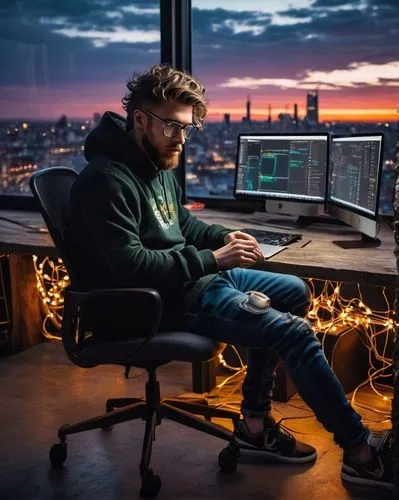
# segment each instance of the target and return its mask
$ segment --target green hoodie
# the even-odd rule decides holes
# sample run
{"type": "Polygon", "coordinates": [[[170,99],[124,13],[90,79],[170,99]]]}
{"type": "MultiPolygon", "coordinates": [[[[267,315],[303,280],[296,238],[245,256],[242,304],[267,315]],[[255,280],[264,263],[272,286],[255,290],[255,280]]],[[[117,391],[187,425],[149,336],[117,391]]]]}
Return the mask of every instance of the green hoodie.
{"type": "Polygon", "coordinates": [[[125,131],[126,121],[113,112],[106,112],[97,128],[90,133],[85,142],[85,156],[89,163],[80,174],[71,189],[69,222],[65,235],[67,250],[71,257],[79,287],[87,288],[110,287],[148,287],[158,290],[163,300],[164,324],[170,324],[179,320],[178,315],[194,307],[202,291],[218,270],[212,251],[223,246],[225,236],[230,230],[218,225],[208,225],[195,218],[181,203],[181,190],[172,171],[159,171],[150,159],[125,131]]]}

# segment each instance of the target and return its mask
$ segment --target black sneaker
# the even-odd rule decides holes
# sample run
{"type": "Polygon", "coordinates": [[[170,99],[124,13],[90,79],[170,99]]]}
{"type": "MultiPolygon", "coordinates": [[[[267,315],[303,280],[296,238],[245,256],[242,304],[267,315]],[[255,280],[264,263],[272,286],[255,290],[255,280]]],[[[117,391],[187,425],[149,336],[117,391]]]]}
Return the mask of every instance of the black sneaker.
{"type": "Polygon", "coordinates": [[[269,458],[279,462],[292,463],[306,463],[314,461],[317,457],[316,449],[309,445],[296,440],[294,436],[272,419],[266,419],[264,426],[264,430],[257,433],[251,433],[245,421],[241,419],[235,423],[234,440],[235,444],[239,447],[242,454],[251,454],[269,458]]]}
{"type": "Polygon", "coordinates": [[[392,455],[391,430],[379,435],[370,434],[369,443],[371,447],[372,459],[366,462],[357,463],[350,459],[347,452],[344,452],[341,474],[342,479],[348,482],[368,486],[373,486],[388,489],[393,489],[393,470],[392,455]]]}

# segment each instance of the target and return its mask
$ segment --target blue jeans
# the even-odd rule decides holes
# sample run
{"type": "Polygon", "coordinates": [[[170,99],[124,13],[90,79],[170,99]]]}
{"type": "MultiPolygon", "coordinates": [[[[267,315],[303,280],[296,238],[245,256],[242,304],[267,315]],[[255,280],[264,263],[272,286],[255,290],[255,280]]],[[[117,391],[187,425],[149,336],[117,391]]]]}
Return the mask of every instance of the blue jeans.
{"type": "Polygon", "coordinates": [[[362,424],[360,415],[354,411],[347,398],[340,383],[325,358],[321,345],[308,321],[304,319],[310,303],[310,291],[306,284],[300,279],[294,276],[247,269],[237,268],[221,273],[211,281],[202,294],[196,310],[185,314],[183,328],[229,344],[235,344],[248,347],[248,360],[247,373],[242,387],[243,397],[241,412],[247,416],[267,416],[271,409],[271,400],[279,356],[285,362],[287,370],[302,398],[314,412],[316,417],[328,431],[332,432],[336,443],[346,449],[365,441],[369,433],[368,429],[362,424]],[[248,296],[244,293],[253,290],[266,294],[271,300],[271,306],[261,314],[255,314],[241,308],[239,304],[248,296]]]}

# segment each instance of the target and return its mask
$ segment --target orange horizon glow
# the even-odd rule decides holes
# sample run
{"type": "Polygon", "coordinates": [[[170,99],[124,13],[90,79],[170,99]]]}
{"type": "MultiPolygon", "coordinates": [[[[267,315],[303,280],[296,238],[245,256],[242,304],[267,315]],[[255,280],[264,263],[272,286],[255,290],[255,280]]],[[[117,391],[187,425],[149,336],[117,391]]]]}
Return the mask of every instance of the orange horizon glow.
{"type": "MultiPolygon", "coordinates": [[[[337,111],[333,110],[319,112],[319,122],[368,122],[372,123],[385,122],[396,122],[398,119],[398,115],[390,110],[341,110],[337,111]]],[[[225,113],[230,113],[230,117],[231,121],[240,121],[245,114],[237,112],[214,113],[211,109],[206,120],[213,122],[222,121],[225,113]]],[[[254,121],[265,121],[269,115],[267,113],[251,113],[251,116],[254,121]]],[[[278,113],[287,113],[286,109],[276,112],[272,113],[272,120],[274,121],[278,119],[278,113]]],[[[299,113],[299,118],[304,119],[304,113],[299,113]]]]}
{"type": "MultiPolygon", "coordinates": [[[[26,95],[22,88],[5,88],[7,94],[0,101],[0,119],[25,120],[55,120],[65,113],[68,118],[86,120],[92,118],[94,113],[102,113],[108,110],[124,115],[119,97],[125,93],[124,84],[111,84],[100,88],[94,94],[90,85],[80,85],[76,87],[49,89],[36,87],[34,99],[30,96],[25,100],[15,99],[15,96],[26,95]]],[[[372,94],[354,97],[343,93],[331,95],[319,93],[319,121],[372,122],[397,122],[399,115],[396,96],[377,92],[373,90],[372,94]]],[[[267,102],[272,102],[272,120],[277,120],[280,113],[288,113],[293,116],[293,103],[298,102],[298,119],[303,119],[306,113],[303,92],[299,95],[293,93],[289,95],[275,95],[271,94],[267,96],[251,95],[251,116],[254,121],[263,121],[267,119],[269,112],[267,102]]],[[[242,117],[246,115],[246,106],[247,94],[243,92],[242,96],[219,94],[218,89],[214,94],[214,89],[209,88],[209,112],[207,120],[212,122],[223,121],[225,114],[230,114],[231,121],[241,121],[242,117]]]]}
{"type": "MultiPolygon", "coordinates": [[[[319,114],[319,122],[368,122],[372,123],[385,122],[395,122],[399,120],[399,114],[389,109],[328,109],[323,109],[319,114]]],[[[100,106],[84,109],[81,108],[74,113],[73,106],[64,107],[58,110],[53,107],[51,111],[48,115],[42,112],[40,116],[27,114],[23,115],[19,114],[12,116],[0,116],[0,120],[57,120],[62,114],[66,114],[68,118],[72,119],[87,120],[92,118],[94,113],[98,112],[101,114],[106,111],[113,111],[124,116],[124,111],[111,103],[100,110],[100,106]]],[[[245,116],[245,110],[227,109],[222,111],[214,109],[210,107],[206,121],[215,122],[224,121],[224,114],[230,114],[230,119],[234,122],[241,121],[243,116],[245,116]]],[[[263,112],[258,110],[250,113],[253,121],[265,121],[268,117],[268,110],[263,112]]],[[[288,113],[293,115],[292,110],[280,109],[274,109],[271,115],[273,121],[278,120],[279,113],[288,113]]],[[[305,113],[300,110],[298,112],[299,119],[304,119],[305,113]]]]}
{"type": "MultiPolygon", "coordinates": [[[[319,122],[329,121],[362,122],[395,122],[399,119],[399,114],[396,109],[388,108],[357,108],[347,109],[339,107],[335,108],[319,108],[319,122]]],[[[224,119],[224,114],[229,113],[232,121],[240,121],[247,111],[242,108],[231,108],[227,110],[210,106],[207,119],[211,121],[220,121],[224,119]]],[[[253,109],[251,112],[251,118],[255,121],[261,121],[267,119],[269,113],[268,109],[253,109]]],[[[280,113],[288,113],[293,117],[293,109],[281,108],[273,108],[271,114],[272,120],[277,120],[280,113]]],[[[299,119],[303,119],[306,114],[306,110],[302,108],[298,108],[298,113],[299,119]]]]}

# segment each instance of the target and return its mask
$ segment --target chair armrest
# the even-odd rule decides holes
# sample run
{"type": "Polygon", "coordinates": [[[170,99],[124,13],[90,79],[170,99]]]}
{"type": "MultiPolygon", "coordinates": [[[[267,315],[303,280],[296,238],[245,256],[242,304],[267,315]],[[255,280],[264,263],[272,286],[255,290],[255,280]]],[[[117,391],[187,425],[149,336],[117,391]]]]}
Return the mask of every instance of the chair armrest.
{"type": "Polygon", "coordinates": [[[88,331],[92,330],[94,325],[105,328],[119,328],[115,323],[115,318],[120,319],[120,323],[124,323],[125,330],[132,329],[132,337],[144,338],[143,342],[138,346],[138,350],[145,344],[151,341],[152,337],[158,330],[162,312],[162,303],[160,295],[155,289],[145,288],[116,288],[114,289],[95,289],[84,291],[78,291],[66,289],[64,299],[64,310],[62,324],[62,338],[65,349],[69,355],[76,355],[82,346],[88,331]],[[113,324],[108,325],[109,321],[113,324]]]}

